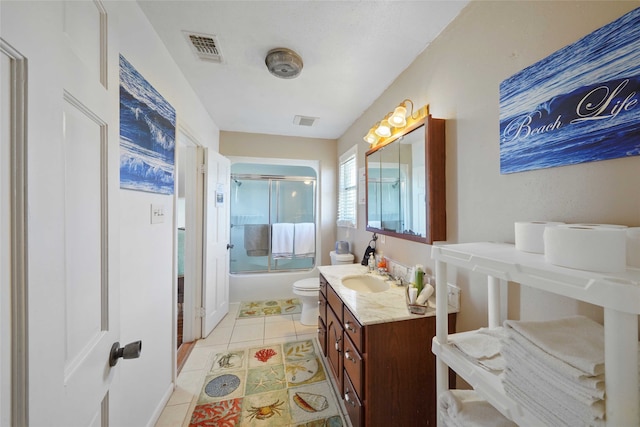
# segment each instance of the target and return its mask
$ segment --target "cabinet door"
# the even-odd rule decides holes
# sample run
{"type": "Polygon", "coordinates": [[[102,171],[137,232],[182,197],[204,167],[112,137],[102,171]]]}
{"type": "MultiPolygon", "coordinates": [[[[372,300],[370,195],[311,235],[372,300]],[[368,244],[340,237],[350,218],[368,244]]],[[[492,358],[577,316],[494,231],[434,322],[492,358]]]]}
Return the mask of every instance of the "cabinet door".
{"type": "Polygon", "coordinates": [[[326,339],[326,326],[324,322],[320,316],[318,319],[318,328],[317,333],[323,356],[327,358],[326,339]]]}
{"type": "Polygon", "coordinates": [[[319,316],[324,324],[326,325],[327,323],[327,319],[326,315],[327,311],[327,306],[328,308],[326,297],[322,294],[320,292],[318,302],[319,313],[319,316]]]}
{"type": "Polygon", "coordinates": [[[343,367],[342,363],[343,341],[343,332],[341,323],[338,318],[329,306],[327,309],[327,357],[337,383],[340,388],[342,387],[342,371],[343,367]]]}

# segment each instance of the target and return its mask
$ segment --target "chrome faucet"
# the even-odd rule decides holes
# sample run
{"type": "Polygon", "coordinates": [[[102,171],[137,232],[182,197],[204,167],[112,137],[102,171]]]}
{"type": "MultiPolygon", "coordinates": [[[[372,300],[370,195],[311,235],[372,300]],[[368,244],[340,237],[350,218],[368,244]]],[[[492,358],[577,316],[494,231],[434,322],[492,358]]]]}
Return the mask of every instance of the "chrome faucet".
{"type": "Polygon", "coordinates": [[[404,286],[405,284],[405,279],[401,275],[395,276],[393,276],[390,272],[386,271],[385,271],[380,273],[380,274],[384,276],[389,280],[391,280],[395,282],[400,286],[404,286]]]}

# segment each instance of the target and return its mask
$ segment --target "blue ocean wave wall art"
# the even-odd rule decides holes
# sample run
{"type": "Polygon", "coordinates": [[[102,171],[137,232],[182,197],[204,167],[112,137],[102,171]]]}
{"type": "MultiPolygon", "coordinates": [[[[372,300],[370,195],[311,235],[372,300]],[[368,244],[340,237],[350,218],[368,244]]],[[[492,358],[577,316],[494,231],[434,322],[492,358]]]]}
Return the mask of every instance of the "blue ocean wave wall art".
{"type": "Polygon", "coordinates": [[[174,109],[124,57],[120,54],[120,188],[171,195],[174,191],[176,114],[174,109]]]}
{"type": "Polygon", "coordinates": [[[640,7],[616,20],[503,81],[500,86],[500,168],[502,174],[632,156],[640,156],[640,7]]]}

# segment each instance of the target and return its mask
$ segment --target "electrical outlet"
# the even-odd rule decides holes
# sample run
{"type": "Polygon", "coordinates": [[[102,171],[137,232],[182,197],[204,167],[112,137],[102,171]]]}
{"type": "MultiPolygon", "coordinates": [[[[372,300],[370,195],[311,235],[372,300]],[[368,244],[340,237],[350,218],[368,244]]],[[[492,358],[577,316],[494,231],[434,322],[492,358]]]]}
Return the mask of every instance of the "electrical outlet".
{"type": "Polygon", "coordinates": [[[456,310],[460,310],[460,288],[456,286],[449,283],[448,286],[448,305],[452,307],[456,310]]]}

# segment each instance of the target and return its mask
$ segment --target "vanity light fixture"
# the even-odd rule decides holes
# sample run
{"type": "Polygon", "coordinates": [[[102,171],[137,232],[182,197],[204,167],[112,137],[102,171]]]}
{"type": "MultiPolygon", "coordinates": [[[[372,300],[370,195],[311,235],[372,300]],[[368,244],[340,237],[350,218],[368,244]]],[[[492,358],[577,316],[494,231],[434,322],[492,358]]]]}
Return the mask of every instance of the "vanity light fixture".
{"type": "Polygon", "coordinates": [[[393,113],[389,113],[379,122],[370,128],[367,134],[364,138],[366,142],[372,145],[376,145],[392,137],[400,131],[414,125],[414,124],[428,115],[428,104],[421,108],[414,114],[414,103],[409,99],[405,99],[394,109],[393,113]],[[411,108],[408,116],[407,109],[409,103],[411,108]]]}
{"type": "Polygon", "coordinates": [[[380,138],[375,132],[375,129],[378,127],[379,123],[376,123],[368,132],[364,139],[367,143],[374,145],[380,138]]]}

